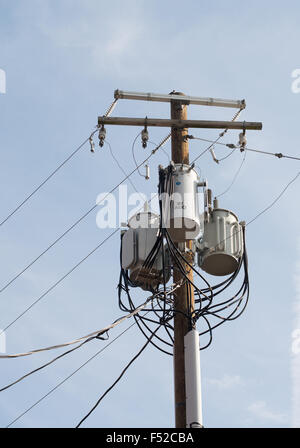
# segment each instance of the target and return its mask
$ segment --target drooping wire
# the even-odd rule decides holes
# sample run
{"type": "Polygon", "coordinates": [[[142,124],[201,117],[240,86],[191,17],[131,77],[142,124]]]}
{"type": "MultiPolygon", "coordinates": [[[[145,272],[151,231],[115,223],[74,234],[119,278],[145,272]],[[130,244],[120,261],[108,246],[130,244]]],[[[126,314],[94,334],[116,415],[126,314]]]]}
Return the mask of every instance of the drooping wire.
{"type": "Polygon", "coordinates": [[[152,302],[156,296],[154,295],[147,299],[144,303],[140,305],[130,313],[118,319],[111,324],[105,327],[100,330],[97,330],[89,334],[73,340],[59,344],[54,345],[47,347],[36,349],[25,352],[13,354],[0,355],[0,359],[10,359],[27,356],[47,351],[59,349],[68,346],[76,344],[88,339],[95,338],[100,338],[101,335],[106,334],[112,329],[121,324],[122,322],[139,313],[147,306],[150,301],[152,302]]]}
{"type": "Polygon", "coordinates": [[[94,411],[98,406],[103,399],[115,386],[120,380],[128,369],[134,362],[142,353],[146,348],[150,342],[154,335],[158,330],[161,327],[159,326],[153,333],[149,338],[147,341],[139,351],[130,361],[122,371],[121,373],[111,386],[105,391],[97,401],[90,411],[85,415],[77,425],[76,428],[79,428],[82,424],[94,411]]]}
{"type": "Polygon", "coordinates": [[[104,351],[112,344],[134,326],[137,324],[134,322],[113,339],[106,345],[103,347],[82,364],[75,370],[60,382],[33,404],[7,425],[7,428],[11,426],[17,421],[21,418],[50,395],[62,385],[90,362],[98,356],[104,351]]]}
{"type": "Polygon", "coordinates": [[[247,152],[244,152],[244,155],[240,164],[231,182],[227,188],[221,193],[217,195],[216,194],[216,198],[219,198],[227,193],[231,189],[237,178],[245,162],[246,158],[247,152]]]}
{"type": "MultiPolygon", "coordinates": [[[[135,150],[134,152],[135,144],[137,139],[141,134],[141,132],[139,132],[133,141],[131,151],[132,149],[132,156],[136,167],[138,167],[138,165],[135,155],[135,150]]],[[[144,178],[145,177],[139,170],[139,168],[137,168],[137,170],[140,176],[144,178]]]]}
{"type": "MultiPolygon", "coordinates": [[[[110,143],[106,139],[104,142],[109,148],[111,155],[114,160],[119,168],[126,177],[128,175],[122,166],[119,162],[117,158],[114,154],[112,150],[112,147],[110,143]]],[[[128,180],[132,186],[136,193],[140,194],[132,180],[129,177],[128,180]]],[[[144,200],[144,198],[141,199],[144,200]]]]}

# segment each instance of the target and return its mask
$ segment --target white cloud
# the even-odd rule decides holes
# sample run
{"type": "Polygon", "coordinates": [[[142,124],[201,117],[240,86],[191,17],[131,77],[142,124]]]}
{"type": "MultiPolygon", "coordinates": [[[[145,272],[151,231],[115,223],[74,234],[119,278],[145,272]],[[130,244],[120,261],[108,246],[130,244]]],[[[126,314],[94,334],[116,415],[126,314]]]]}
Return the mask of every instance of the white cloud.
{"type": "Polygon", "coordinates": [[[248,411],[254,415],[257,418],[264,421],[267,421],[280,424],[283,424],[287,422],[287,415],[283,413],[277,413],[269,409],[268,408],[265,401],[258,401],[253,403],[248,407],[248,411]]]}
{"type": "Polygon", "coordinates": [[[57,11],[48,4],[47,14],[41,14],[39,22],[39,30],[54,46],[68,52],[73,51],[77,52],[77,61],[82,65],[84,56],[88,57],[89,63],[85,63],[85,69],[89,68],[89,70],[99,78],[111,74],[115,75],[121,72],[123,76],[134,72],[132,61],[140,54],[141,62],[145,57],[141,51],[141,44],[146,28],[146,24],[140,6],[135,2],[132,3],[132,9],[131,14],[124,14],[120,9],[117,14],[113,16],[103,9],[99,8],[99,4],[94,2],[90,6],[82,15],[75,11],[69,16],[67,25],[64,21],[57,20],[57,11]]]}
{"type": "Polygon", "coordinates": [[[234,387],[243,385],[245,383],[244,382],[239,375],[235,375],[231,376],[226,374],[220,379],[208,379],[207,382],[210,386],[211,385],[215,386],[223,390],[227,389],[230,389],[234,387]]]}

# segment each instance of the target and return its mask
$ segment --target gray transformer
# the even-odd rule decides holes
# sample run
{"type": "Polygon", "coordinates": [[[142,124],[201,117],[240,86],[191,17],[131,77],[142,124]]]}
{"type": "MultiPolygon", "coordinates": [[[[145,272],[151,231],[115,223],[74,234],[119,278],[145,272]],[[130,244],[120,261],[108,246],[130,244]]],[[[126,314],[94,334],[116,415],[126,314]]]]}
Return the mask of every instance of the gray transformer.
{"type": "MultiPolygon", "coordinates": [[[[160,249],[151,269],[143,266],[144,263],[156,242],[159,231],[160,220],[159,216],[153,213],[144,211],[135,215],[129,220],[128,229],[123,231],[122,238],[122,251],[121,264],[123,269],[129,271],[129,279],[136,285],[145,290],[151,290],[156,288],[159,284],[163,283],[164,278],[163,271],[163,260],[162,249],[160,249]]],[[[170,278],[171,274],[169,252],[165,247],[165,277],[166,283],[170,278]]]]}
{"type": "Polygon", "coordinates": [[[237,215],[228,210],[219,208],[215,208],[208,214],[204,224],[204,233],[202,238],[198,240],[198,264],[200,268],[209,274],[217,276],[222,276],[229,275],[235,272],[243,255],[243,233],[242,226],[238,221],[237,215]]]}
{"type": "Polygon", "coordinates": [[[193,166],[178,163],[173,165],[172,181],[172,194],[164,196],[162,200],[163,204],[164,216],[165,224],[173,241],[176,242],[183,242],[188,240],[192,240],[199,236],[201,228],[201,219],[199,209],[199,198],[198,193],[199,179],[198,175],[193,166]]]}

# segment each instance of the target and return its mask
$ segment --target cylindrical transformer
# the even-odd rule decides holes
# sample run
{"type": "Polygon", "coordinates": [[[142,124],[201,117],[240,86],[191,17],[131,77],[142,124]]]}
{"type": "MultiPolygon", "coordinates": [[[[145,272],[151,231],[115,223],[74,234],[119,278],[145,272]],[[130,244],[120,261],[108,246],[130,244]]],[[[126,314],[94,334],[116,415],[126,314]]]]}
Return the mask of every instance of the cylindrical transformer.
{"type": "MultiPolygon", "coordinates": [[[[135,284],[145,290],[150,290],[156,287],[163,282],[164,277],[163,272],[163,254],[161,248],[151,268],[144,267],[143,265],[156,242],[159,231],[160,217],[154,213],[148,212],[142,212],[135,215],[129,220],[128,229],[123,232],[122,239],[122,255],[121,260],[122,268],[129,271],[129,279],[135,284]]],[[[165,247],[165,278],[167,282],[170,278],[170,267],[169,254],[165,247]]]]}
{"type": "MultiPolygon", "coordinates": [[[[169,207],[170,207],[167,222],[167,227],[171,237],[174,242],[180,242],[194,239],[199,236],[200,228],[200,220],[198,198],[198,188],[199,180],[197,172],[191,166],[183,164],[174,164],[174,167],[172,175],[172,193],[170,198],[169,207]]],[[[165,210],[167,210],[167,206],[165,206],[165,210]]]]}
{"type": "Polygon", "coordinates": [[[212,211],[209,215],[209,219],[204,222],[204,232],[203,237],[199,240],[198,249],[198,261],[199,267],[209,274],[219,276],[223,276],[231,274],[236,271],[243,253],[243,236],[242,227],[239,223],[236,215],[228,210],[217,208],[212,211]]]}

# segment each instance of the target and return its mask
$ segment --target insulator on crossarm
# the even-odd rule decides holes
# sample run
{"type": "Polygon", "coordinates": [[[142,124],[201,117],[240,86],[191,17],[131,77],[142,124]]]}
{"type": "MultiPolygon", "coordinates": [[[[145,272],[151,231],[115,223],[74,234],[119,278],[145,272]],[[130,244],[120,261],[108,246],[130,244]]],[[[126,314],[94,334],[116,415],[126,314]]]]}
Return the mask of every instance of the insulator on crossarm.
{"type": "Polygon", "coordinates": [[[101,129],[100,127],[99,136],[99,146],[102,147],[103,147],[106,135],[106,128],[105,130],[104,125],[102,125],[101,129]]]}
{"type": "MultiPolygon", "coordinates": [[[[142,145],[144,149],[145,147],[146,149],[147,145],[149,139],[149,136],[147,128],[147,124],[145,124],[145,126],[141,133],[142,145]]],[[[146,119],[147,121],[147,116],[146,119]]]]}
{"type": "Polygon", "coordinates": [[[247,140],[245,131],[243,131],[243,132],[239,134],[239,142],[240,150],[243,151],[244,151],[245,148],[247,144],[247,140]]]}

